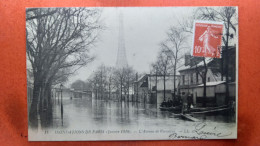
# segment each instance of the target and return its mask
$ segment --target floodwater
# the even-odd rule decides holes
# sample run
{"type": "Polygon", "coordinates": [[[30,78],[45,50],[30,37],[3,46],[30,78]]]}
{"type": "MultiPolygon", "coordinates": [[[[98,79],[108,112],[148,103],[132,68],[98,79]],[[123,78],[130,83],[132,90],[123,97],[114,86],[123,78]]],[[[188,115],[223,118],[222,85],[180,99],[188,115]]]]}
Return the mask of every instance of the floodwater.
{"type": "MultiPolygon", "coordinates": [[[[69,97],[63,99],[63,115],[61,109],[61,101],[57,102],[57,98],[54,102],[53,107],[53,118],[51,123],[48,127],[44,127],[39,124],[38,130],[42,131],[45,129],[73,129],[77,130],[84,129],[88,129],[92,130],[97,129],[146,129],[158,128],[167,130],[170,127],[174,129],[179,129],[190,128],[194,127],[198,123],[194,122],[185,120],[178,116],[174,113],[166,111],[160,111],[155,105],[132,102],[121,102],[113,101],[97,100],[93,100],[87,97],[70,99],[69,97]]],[[[235,116],[212,115],[212,116],[199,115],[193,116],[203,122],[210,123],[207,125],[212,125],[220,131],[232,131],[236,128],[235,116]]]]}
{"type": "MultiPolygon", "coordinates": [[[[165,111],[161,111],[153,104],[148,104],[132,102],[104,101],[106,100],[92,100],[86,97],[81,98],[72,98],[74,99],[67,98],[63,99],[63,117],[61,114],[61,103],[56,101],[54,105],[53,114],[53,123],[49,126],[52,128],[68,128],[97,127],[121,127],[148,126],[163,126],[176,125],[186,123],[190,123],[190,121],[185,121],[179,117],[175,116],[177,114],[171,112],[165,111]]],[[[201,115],[193,115],[197,118],[202,121],[224,123],[235,123],[235,117],[226,116],[220,115],[213,115],[209,116],[201,115]]]]}

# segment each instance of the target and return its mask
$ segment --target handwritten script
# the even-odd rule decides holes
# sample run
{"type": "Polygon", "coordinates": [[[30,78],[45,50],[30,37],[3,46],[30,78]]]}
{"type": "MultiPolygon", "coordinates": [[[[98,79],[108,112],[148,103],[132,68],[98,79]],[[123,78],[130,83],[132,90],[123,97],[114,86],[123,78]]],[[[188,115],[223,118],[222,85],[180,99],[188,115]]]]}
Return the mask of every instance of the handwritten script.
{"type": "Polygon", "coordinates": [[[201,122],[197,124],[191,130],[187,129],[183,130],[184,131],[180,131],[177,133],[175,132],[170,134],[169,137],[171,139],[201,139],[214,138],[212,137],[219,138],[223,138],[228,136],[232,134],[232,132],[226,133],[228,132],[216,132],[216,127],[213,128],[208,126],[207,123],[203,122],[201,122]]]}

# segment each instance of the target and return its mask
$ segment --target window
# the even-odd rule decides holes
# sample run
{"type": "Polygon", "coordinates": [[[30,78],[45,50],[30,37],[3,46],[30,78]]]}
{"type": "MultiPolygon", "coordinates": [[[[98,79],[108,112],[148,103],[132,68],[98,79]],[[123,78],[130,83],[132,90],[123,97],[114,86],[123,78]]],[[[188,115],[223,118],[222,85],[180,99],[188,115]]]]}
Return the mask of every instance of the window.
{"type": "Polygon", "coordinates": [[[182,75],[182,82],[184,86],[185,84],[185,75],[182,75]]]}
{"type": "Polygon", "coordinates": [[[189,85],[189,79],[190,81],[189,77],[190,79],[189,74],[187,74],[187,77],[185,74],[185,81],[184,81],[186,85],[189,85]]]}
{"type": "Polygon", "coordinates": [[[193,84],[193,72],[191,75],[191,84],[193,84]]]}
{"type": "Polygon", "coordinates": [[[196,71],[196,83],[198,83],[199,79],[198,73],[196,71]]]}
{"type": "Polygon", "coordinates": [[[210,77],[208,77],[208,82],[210,82],[210,77]]]}

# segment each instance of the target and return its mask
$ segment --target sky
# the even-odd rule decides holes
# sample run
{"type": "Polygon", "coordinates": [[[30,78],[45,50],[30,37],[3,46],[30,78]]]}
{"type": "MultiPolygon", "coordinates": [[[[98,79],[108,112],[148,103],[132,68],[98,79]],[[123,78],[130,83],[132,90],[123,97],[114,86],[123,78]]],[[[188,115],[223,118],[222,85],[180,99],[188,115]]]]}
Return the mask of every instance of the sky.
{"type": "Polygon", "coordinates": [[[116,62],[119,37],[118,39],[119,29],[119,12],[123,13],[124,35],[127,63],[137,71],[141,73],[149,73],[151,63],[155,62],[158,53],[160,49],[159,44],[166,39],[166,33],[170,26],[178,25],[178,21],[179,21],[188,16],[192,15],[194,8],[190,7],[189,8],[181,7],[123,7],[119,8],[113,7],[106,7],[102,9],[101,22],[106,28],[100,32],[100,36],[97,42],[93,48],[92,47],[91,53],[96,56],[95,60],[86,66],[77,71],[75,75],[69,78],[68,85],[72,83],[77,80],[87,80],[92,73],[102,64],[109,66],[115,66],[116,62]]]}

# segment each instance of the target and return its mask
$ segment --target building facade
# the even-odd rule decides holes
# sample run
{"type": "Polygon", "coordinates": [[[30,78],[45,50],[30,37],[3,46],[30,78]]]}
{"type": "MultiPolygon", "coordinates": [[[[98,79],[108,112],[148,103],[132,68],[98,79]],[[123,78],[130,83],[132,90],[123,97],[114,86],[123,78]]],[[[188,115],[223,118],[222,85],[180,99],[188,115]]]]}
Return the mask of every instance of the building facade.
{"type": "MultiPolygon", "coordinates": [[[[164,77],[160,75],[156,75],[146,74],[142,76],[135,82],[135,84],[134,97],[137,102],[140,102],[152,104],[156,104],[158,105],[157,108],[164,100],[166,101],[171,100],[173,99],[174,89],[174,76],[172,75],[166,75],[164,81],[164,77]]],[[[177,92],[177,88],[179,83],[179,76],[176,76],[175,81],[176,89],[175,89],[177,92]]]]}
{"type": "MultiPolygon", "coordinates": [[[[205,63],[207,68],[206,81],[206,99],[204,99],[203,94],[204,90],[204,86],[201,74],[205,69],[204,63],[201,59],[198,64],[194,65],[192,61],[187,61],[190,57],[185,57],[185,67],[179,70],[180,76],[180,84],[178,87],[178,94],[180,95],[184,94],[187,95],[187,94],[192,96],[193,105],[199,107],[203,105],[202,103],[206,101],[206,106],[221,106],[226,104],[226,90],[228,84],[229,96],[231,100],[235,101],[236,93],[236,54],[235,47],[230,47],[228,51],[229,59],[229,63],[228,68],[224,68],[226,61],[224,57],[222,59],[210,58],[205,58],[205,63]],[[225,75],[227,69],[229,73],[228,79],[229,79],[227,84],[225,75]]],[[[223,53],[227,52],[227,51],[223,51],[223,53]]],[[[226,54],[222,55],[225,56],[226,54]]]]}

